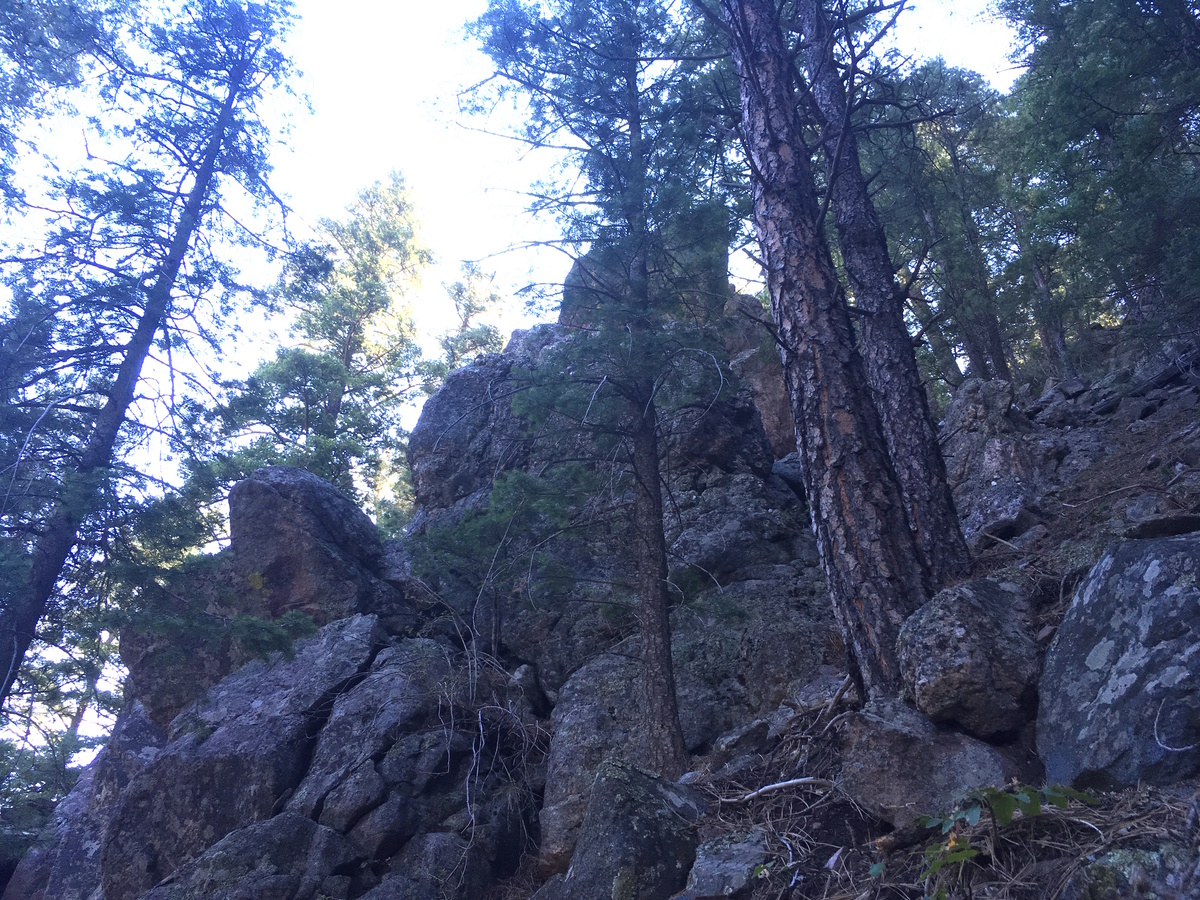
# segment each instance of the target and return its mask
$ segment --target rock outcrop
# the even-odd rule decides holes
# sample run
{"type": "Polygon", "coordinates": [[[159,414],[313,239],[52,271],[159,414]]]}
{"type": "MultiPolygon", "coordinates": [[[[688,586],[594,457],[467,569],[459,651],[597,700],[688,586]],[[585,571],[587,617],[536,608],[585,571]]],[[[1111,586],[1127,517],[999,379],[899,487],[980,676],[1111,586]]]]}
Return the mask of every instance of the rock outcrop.
{"type": "Polygon", "coordinates": [[[1038,745],[1050,781],[1104,788],[1145,783],[1168,784],[1200,772],[1200,533],[1160,539],[1122,542],[1110,548],[1082,582],[1047,654],[1041,682],[1037,730],[1038,745]]]}
{"type": "Polygon", "coordinates": [[[984,579],[955,586],[942,591],[908,618],[899,634],[898,647],[904,680],[917,708],[936,722],[954,722],[967,734],[986,739],[1015,731],[1032,718],[1036,707],[1036,686],[1040,669],[1037,649],[1025,623],[1028,609],[1016,586],[984,579]]]}

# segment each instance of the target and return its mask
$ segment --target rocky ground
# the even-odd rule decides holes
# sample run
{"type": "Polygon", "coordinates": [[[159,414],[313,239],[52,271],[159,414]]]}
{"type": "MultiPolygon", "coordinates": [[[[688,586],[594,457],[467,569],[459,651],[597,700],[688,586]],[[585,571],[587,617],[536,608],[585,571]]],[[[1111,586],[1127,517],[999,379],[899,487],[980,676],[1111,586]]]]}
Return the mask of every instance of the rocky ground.
{"type": "Polygon", "coordinates": [[[737,316],[728,345],[744,390],[671,423],[668,531],[679,601],[672,618],[681,715],[695,769],[674,785],[641,773],[635,630],[619,588],[625,563],[602,530],[550,538],[518,579],[474,581],[470,566],[443,553],[432,570],[422,545],[484,514],[499,475],[543,470],[552,448],[522,428],[510,405],[515,380],[569,336],[551,325],[517,337],[507,351],[452,374],[412,436],[414,486],[421,508],[411,538],[380,544],[365,516],[330,486],[298,470],[263,469],[231,495],[232,548],[186,602],[225,616],[240,603],[260,616],[305,611],[321,629],[286,655],[255,661],[228,644],[170,647],[146,634],[124,638],[131,698],[113,736],[9,882],[3,900],[211,900],[628,898],[1113,897],[1200,897],[1200,587],[1200,385],[1193,353],[1108,370],[1031,395],[1001,383],[967,382],[946,412],[943,432],[949,472],[977,565],[970,576],[912,616],[901,637],[908,701],[863,705],[846,678],[794,467],[780,445],[778,381],[737,316]]]}

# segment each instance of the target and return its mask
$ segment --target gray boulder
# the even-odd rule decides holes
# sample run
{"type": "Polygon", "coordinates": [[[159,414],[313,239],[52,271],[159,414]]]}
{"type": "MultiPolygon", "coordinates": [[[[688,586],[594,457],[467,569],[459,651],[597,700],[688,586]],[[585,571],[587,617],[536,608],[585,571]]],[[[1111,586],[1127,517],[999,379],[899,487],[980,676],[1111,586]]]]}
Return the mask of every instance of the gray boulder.
{"type": "Polygon", "coordinates": [[[140,900],[328,900],[348,897],[352,879],[363,859],[362,852],[340,835],[301,816],[283,813],[267,821],[231,832],[195,859],[179,868],[162,884],[142,895],[140,900]]]}
{"type": "Polygon", "coordinates": [[[695,862],[688,876],[686,892],[689,900],[722,900],[727,897],[749,896],[756,870],[770,859],[764,834],[758,830],[750,833],[724,836],[706,841],[698,846],[695,862]]]}
{"type": "Polygon", "coordinates": [[[660,780],[614,760],[605,763],[596,776],[577,848],[566,876],[556,876],[534,895],[535,900],[660,900],[682,889],[695,858],[696,840],[691,825],[699,819],[706,805],[692,789],[660,780]]]}
{"type": "Polygon", "coordinates": [[[1102,788],[1146,783],[1167,784],[1200,773],[1200,586],[1196,583],[1200,561],[1200,534],[1119,543],[1109,548],[1080,585],[1047,654],[1040,686],[1037,740],[1049,781],[1102,788]]]}
{"type": "Polygon", "coordinates": [[[965,734],[938,729],[927,717],[897,700],[878,700],[868,703],[861,712],[850,715],[839,724],[839,741],[844,762],[839,782],[841,789],[860,806],[899,829],[909,828],[921,816],[947,812],[964,793],[977,788],[1003,785],[1019,773],[1014,766],[994,748],[965,734]]]}
{"type": "Polygon", "coordinates": [[[179,716],[173,724],[170,743],[127,784],[106,835],[102,853],[102,881],[106,900],[133,900],[231,832],[271,817],[279,808],[283,796],[300,782],[317,734],[335,699],[363,674],[385,639],[375,616],[361,616],[329,624],[316,637],[297,643],[294,659],[251,663],[213,688],[204,700],[179,716]]]}
{"type": "Polygon", "coordinates": [[[899,635],[898,648],[903,677],[918,709],[936,722],[955,722],[968,733],[985,739],[1016,730],[1033,716],[1039,665],[1035,644],[1024,624],[1025,604],[1014,585],[983,579],[945,589],[906,620],[899,635]]]}
{"type": "Polygon", "coordinates": [[[372,521],[332,484],[301,469],[274,466],[261,469],[232,487],[229,498],[231,541],[244,586],[260,593],[272,618],[292,609],[308,613],[319,626],[358,613],[376,613],[392,633],[399,633],[416,624],[416,613],[396,588],[379,578],[385,551],[372,521]]]}

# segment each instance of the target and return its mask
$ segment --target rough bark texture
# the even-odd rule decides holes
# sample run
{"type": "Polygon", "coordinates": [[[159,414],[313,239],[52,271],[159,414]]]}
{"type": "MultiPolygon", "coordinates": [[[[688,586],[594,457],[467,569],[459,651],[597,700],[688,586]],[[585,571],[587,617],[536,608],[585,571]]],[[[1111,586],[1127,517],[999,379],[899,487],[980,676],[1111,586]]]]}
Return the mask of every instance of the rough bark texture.
{"type": "Polygon", "coordinates": [[[822,140],[832,209],[842,256],[860,318],[862,352],[875,406],[879,413],[887,446],[906,505],[907,516],[934,590],[966,571],[971,560],[946,479],[945,466],[903,315],[902,302],[885,236],[860,165],[856,134],[850,124],[850,105],[834,56],[835,33],[819,0],[802,0],[798,7],[804,39],[809,88],[822,122],[822,140]]]}
{"type": "Polygon", "coordinates": [[[98,502],[99,487],[112,460],[113,449],[156,334],[170,306],[173,288],[191,239],[201,220],[204,204],[215,174],[217,160],[232,122],[246,66],[232,75],[228,92],[195,177],[195,181],[155,281],[148,290],[145,309],[130,340],[107,400],[99,411],[78,465],[66,475],[60,497],[32,552],[32,565],[23,585],[0,616],[0,707],[5,704],[67,558],[76,543],[79,524],[98,502]]]}
{"type": "Polygon", "coordinates": [[[649,404],[634,435],[634,473],[637,480],[634,515],[637,546],[636,577],[639,602],[638,613],[642,644],[643,686],[642,711],[649,737],[647,765],[658,775],[674,778],[686,771],[688,756],[684,745],[678,710],[670,634],[667,554],[664,532],[655,408],[649,404]]]}
{"type": "Polygon", "coordinates": [[[755,227],[767,266],[767,278],[789,392],[791,396],[819,549],[843,637],[869,697],[895,696],[900,686],[895,640],[904,618],[926,600],[924,579],[861,360],[855,348],[849,314],[818,219],[815,187],[795,96],[793,71],[772,0],[721,0],[740,83],[743,137],[754,177],[755,227]]]}

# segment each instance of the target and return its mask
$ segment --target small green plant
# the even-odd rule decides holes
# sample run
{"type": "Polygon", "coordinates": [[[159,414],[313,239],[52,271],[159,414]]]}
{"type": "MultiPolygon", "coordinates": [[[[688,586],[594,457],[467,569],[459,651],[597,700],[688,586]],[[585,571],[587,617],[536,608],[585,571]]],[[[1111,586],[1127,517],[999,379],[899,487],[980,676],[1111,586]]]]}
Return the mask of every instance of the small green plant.
{"type": "MultiPolygon", "coordinates": [[[[1097,799],[1067,786],[1055,785],[1039,788],[1015,783],[1007,788],[986,787],[966,793],[947,814],[939,816],[920,816],[917,824],[940,831],[941,837],[925,849],[921,880],[926,882],[947,866],[960,866],[981,853],[980,849],[972,845],[964,829],[978,825],[985,811],[990,815],[993,829],[1008,826],[1019,812],[1025,819],[1040,816],[1046,804],[1063,809],[1073,800],[1088,804],[1099,803],[1097,799]]],[[[946,889],[941,886],[928,900],[946,900],[946,889]]],[[[882,874],[882,864],[878,864],[878,874],[882,874]]],[[[872,875],[877,874],[873,866],[872,875]]]]}

